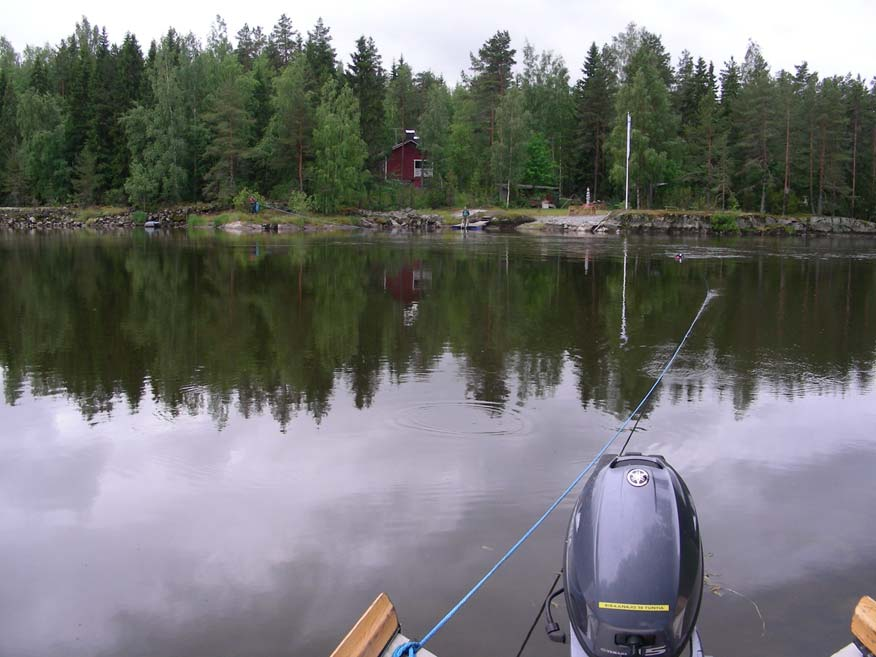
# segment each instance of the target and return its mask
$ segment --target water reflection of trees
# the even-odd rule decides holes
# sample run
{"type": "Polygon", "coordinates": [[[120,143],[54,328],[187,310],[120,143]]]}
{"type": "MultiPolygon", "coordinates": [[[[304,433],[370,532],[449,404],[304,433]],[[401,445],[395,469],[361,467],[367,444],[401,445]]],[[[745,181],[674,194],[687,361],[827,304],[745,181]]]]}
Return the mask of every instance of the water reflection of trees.
{"type": "Polygon", "coordinates": [[[678,365],[686,374],[685,383],[670,384],[660,392],[674,402],[698,398],[711,376],[742,413],[764,386],[780,394],[867,384],[873,367],[876,270],[868,261],[760,257],[744,260],[691,260],[680,266],[669,258],[632,255],[627,263],[627,345],[620,344],[622,265],[618,257],[587,258],[538,254],[532,242],[511,239],[500,249],[449,248],[439,242],[375,243],[314,239],[274,247],[141,239],[94,239],[73,237],[0,241],[0,355],[7,403],[15,403],[26,383],[35,395],[66,393],[88,418],[109,411],[121,400],[134,410],[146,395],[161,402],[170,413],[209,413],[221,427],[233,407],[244,416],[269,411],[283,428],[301,410],[319,419],[328,413],[335,387],[347,386],[358,408],[370,406],[382,381],[398,382],[408,374],[427,374],[448,351],[459,361],[470,398],[502,404],[548,394],[560,383],[566,363],[572,363],[581,401],[621,415],[642,395],[702,301],[707,285],[721,291],[678,365]],[[413,295],[387,291],[387,279],[400,286],[398,272],[414,270],[428,273],[429,286],[413,295]]]}

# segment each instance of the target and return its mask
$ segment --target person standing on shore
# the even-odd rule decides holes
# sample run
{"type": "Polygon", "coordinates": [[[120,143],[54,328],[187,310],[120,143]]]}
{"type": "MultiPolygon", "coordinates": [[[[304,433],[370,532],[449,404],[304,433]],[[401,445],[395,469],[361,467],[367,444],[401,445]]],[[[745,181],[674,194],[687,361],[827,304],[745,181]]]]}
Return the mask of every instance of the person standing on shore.
{"type": "Polygon", "coordinates": [[[468,224],[469,218],[470,213],[467,207],[468,206],[465,206],[462,212],[463,224],[463,229],[467,229],[468,228],[468,224]]]}

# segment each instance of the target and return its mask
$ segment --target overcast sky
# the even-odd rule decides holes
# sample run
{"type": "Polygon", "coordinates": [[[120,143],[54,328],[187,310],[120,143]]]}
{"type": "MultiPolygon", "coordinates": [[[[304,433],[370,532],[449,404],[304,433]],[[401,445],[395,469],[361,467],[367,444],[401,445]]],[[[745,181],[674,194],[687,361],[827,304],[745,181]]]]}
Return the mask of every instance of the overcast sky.
{"type": "Polygon", "coordinates": [[[0,31],[19,52],[28,44],[55,44],[72,32],[75,23],[85,14],[92,23],[107,27],[111,41],[120,42],[127,31],[135,33],[144,48],[171,26],[181,32],[191,31],[204,40],[216,13],[224,16],[231,38],[244,23],[269,30],[284,11],[302,34],[311,28],[320,15],[330,28],[339,56],[346,62],[359,34],[374,37],[386,65],[400,54],[417,70],[432,69],[453,83],[469,62],[468,53],[475,50],[498,29],[508,29],[519,54],[526,38],[539,50],[550,49],[564,56],[573,80],[577,78],[590,42],[605,43],[632,21],[661,35],[675,63],[683,48],[714,62],[717,70],[732,55],[741,60],[749,38],[759,43],[773,70],[789,69],[804,59],[822,75],[854,73],[870,80],[876,73],[876,0],[835,0],[828,2],[773,0],[615,0],[609,4],[582,0],[433,1],[427,2],[325,0],[298,4],[266,0],[252,4],[220,0],[207,4],[162,0],[132,3],[103,0],[25,2],[10,0],[1,12],[0,31]]]}

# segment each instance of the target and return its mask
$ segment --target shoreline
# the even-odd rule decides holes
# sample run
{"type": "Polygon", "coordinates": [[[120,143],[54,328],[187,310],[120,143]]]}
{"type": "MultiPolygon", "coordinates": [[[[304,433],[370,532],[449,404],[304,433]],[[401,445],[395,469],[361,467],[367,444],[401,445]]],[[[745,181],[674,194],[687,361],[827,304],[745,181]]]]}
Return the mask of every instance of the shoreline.
{"type": "MultiPolygon", "coordinates": [[[[405,209],[385,212],[363,211],[356,215],[333,217],[294,215],[280,211],[266,211],[257,215],[226,210],[215,206],[199,204],[166,209],[152,213],[138,212],[125,208],[83,209],[67,207],[0,208],[0,230],[12,232],[39,232],[89,230],[99,232],[141,229],[191,229],[239,234],[282,233],[338,231],[383,231],[432,232],[449,230],[459,222],[458,212],[444,211],[440,214],[405,209]]],[[[769,214],[674,210],[616,210],[606,214],[584,215],[498,210],[475,210],[470,217],[470,221],[487,220],[486,231],[579,236],[590,234],[675,234],[803,236],[838,235],[876,236],[876,222],[850,218],[821,216],[785,217],[769,214]]]]}

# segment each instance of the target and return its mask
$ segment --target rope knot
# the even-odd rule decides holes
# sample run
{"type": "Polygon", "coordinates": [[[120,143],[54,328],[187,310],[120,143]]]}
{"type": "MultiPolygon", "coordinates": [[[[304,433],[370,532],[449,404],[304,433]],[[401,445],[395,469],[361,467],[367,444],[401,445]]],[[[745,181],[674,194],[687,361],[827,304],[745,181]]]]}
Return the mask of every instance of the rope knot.
{"type": "Polygon", "coordinates": [[[409,641],[396,648],[391,657],[415,657],[416,652],[420,649],[421,645],[418,641],[409,641]]]}

